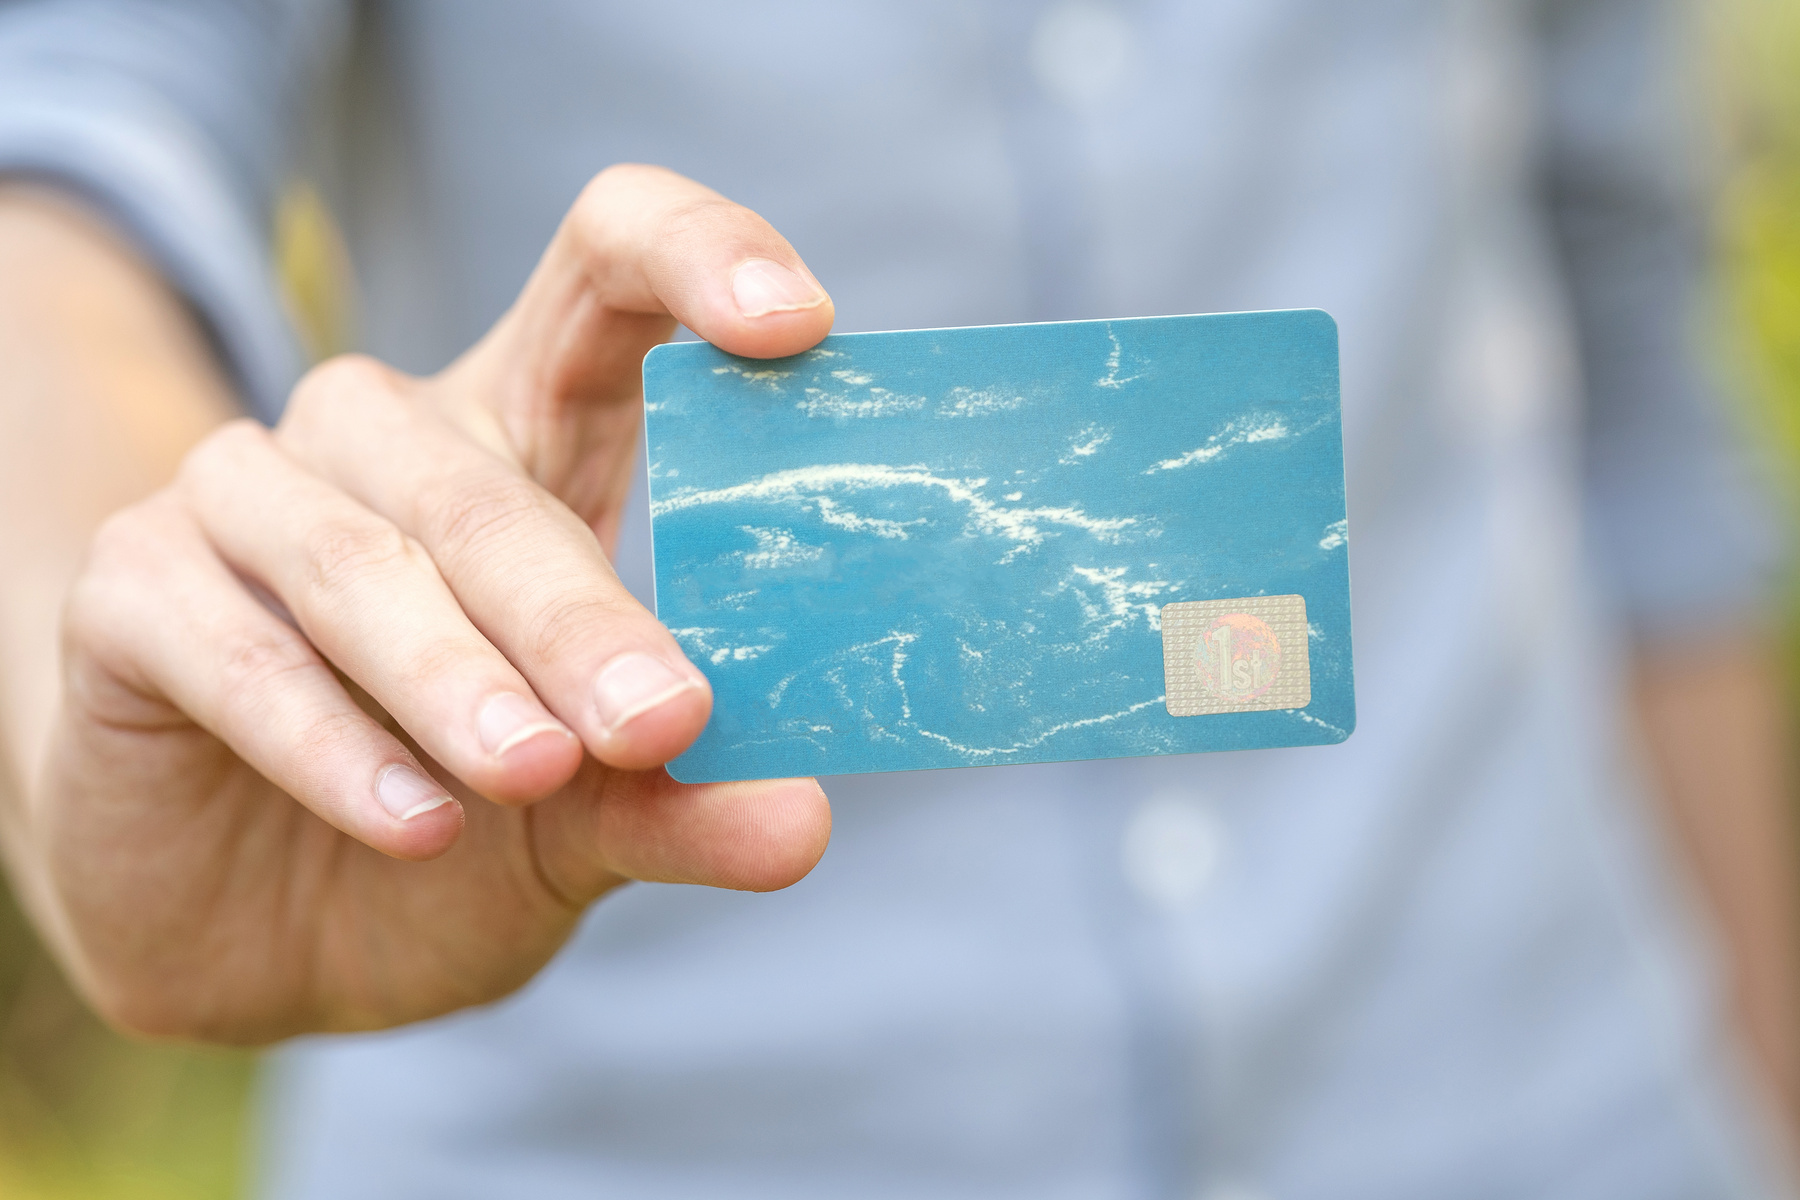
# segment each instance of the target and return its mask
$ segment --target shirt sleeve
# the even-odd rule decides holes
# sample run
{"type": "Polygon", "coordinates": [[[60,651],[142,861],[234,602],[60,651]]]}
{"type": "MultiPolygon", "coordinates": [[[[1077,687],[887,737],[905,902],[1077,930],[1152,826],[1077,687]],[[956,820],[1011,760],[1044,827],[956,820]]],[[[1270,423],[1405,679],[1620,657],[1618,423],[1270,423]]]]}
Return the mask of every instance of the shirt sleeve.
{"type": "Polygon", "coordinates": [[[272,261],[271,210],[294,154],[318,71],[329,61],[348,23],[344,5],[324,0],[28,0],[0,7],[0,175],[40,179],[78,192],[121,227],[159,268],[199,314],[252,412],[273,421],[304,361],[284,308],[272,261]]]}
{"type": "Polygon", "coordinates": [[[1698,129],[1702,114],[1692,98],[1693,42],[1680,36],[1687,11],[1670,0],[1551,0],[1542,7],[1547,143],[1544,184],[1580,337],[1587,396],[1584,449],[1590,536],[1611,595],[1639,634],[1660,640],[1711,623],[1743,622],[1767,616],[1785,542],[1772,491],[1744,435],[1742,417],[1709,374],[1704,344],[1710,193],[1698,129]]]}

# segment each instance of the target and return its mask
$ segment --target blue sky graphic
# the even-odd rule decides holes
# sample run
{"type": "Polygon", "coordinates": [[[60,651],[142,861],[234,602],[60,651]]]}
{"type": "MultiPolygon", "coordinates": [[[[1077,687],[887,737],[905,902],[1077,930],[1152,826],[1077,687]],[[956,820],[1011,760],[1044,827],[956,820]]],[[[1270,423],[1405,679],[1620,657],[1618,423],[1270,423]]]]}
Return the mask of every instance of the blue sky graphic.
{"type": "Polygon", "coordinates": [[[1337,742],[1354,726],[1336,328],[1323,312],[1298,311],[843,335],[788,360],[740,360],[701,342],[660,346],[646,362],[646,434],[659,616],[713,681],[717,703],[707,731],[670,769],[689,781],[1018,763],[1337,742]],[[1306,710],[1172,718],[1165,710],[1159,608],[1174,601],[1301,593],[1309,613],[1312,701],[1306,710]]]}

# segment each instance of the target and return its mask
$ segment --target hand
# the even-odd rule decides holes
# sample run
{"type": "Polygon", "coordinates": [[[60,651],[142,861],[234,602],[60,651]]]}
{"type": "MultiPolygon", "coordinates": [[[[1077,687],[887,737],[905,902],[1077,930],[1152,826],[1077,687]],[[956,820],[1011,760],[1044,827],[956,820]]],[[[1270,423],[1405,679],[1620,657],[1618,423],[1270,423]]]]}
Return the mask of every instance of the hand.
{"type": "Polygon", "coordinates": [[[493,999],[523,984],[556,952],[589,902],[629,878],[768,890],[795,882],[819,859],[829,834],[829,805],[813,780],[694,786],[675,784],[660,766],[697,737],[710,712],[710,686],[666,631],[623,590],[602,550],[616,535],[639,427],[642,356],[680,322],[730,352],[765,357],[801,352],[829,331],[833,307],[789,245],[760,217],[659,168],[621,167],[600,174],[577,201],[515,305],[470,352],[436,377],[416,380],[361,357],[329,361],[301,382],[275,432],[243,420],[222,427],[190,453],[173,485],[107,521],[95,539],[64,616],[64,698],[34,802],[26,852],[46,869],[71,971],[103,1014],[135,1031],[255,1043],[302,1032],[391,1026],[493,999]]]}

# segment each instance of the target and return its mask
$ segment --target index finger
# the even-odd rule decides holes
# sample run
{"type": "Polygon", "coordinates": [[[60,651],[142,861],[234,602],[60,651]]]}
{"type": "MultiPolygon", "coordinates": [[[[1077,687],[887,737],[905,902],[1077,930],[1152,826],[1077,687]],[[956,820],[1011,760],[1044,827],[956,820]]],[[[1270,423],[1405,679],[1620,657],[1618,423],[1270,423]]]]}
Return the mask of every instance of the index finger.
{"type": "Polygon", "coordinates": [[[830,302],[788,244],[764,219],[699,185],[656,167],[608,170],[584,191],[513,309],[469,355],[422,388],[367,378],[368,371],[321,372],[295,396],[282,435],[300,459],[423,543],[468,616],[602,761],[632,769],[663,763],[697,737],[710,711],[710,691],[666,630],[625,592],[593,537],[616,512],[628,481],[643,354],[679,320],[738,353],[794,354],[825,335],[832,316],[830,302]]]}

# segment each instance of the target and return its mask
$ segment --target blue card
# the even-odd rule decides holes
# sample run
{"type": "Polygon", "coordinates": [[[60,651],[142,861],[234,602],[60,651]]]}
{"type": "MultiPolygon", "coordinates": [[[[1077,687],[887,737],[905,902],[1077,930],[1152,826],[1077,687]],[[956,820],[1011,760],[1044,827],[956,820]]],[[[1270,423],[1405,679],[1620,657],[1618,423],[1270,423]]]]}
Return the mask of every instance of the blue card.
{"type": "Polygon", "coordinates": [[[717,699],[708,728],[668,770],[688,782],[992,765],[1334,743],[1350,735],[1355,718],[1336,323],[1322,311],[1306,310],[841,335],[786,360],[739,359],[702,342],[658,346],[644,362],[645,416],[658,616],[712,681],[717,699]]]}

